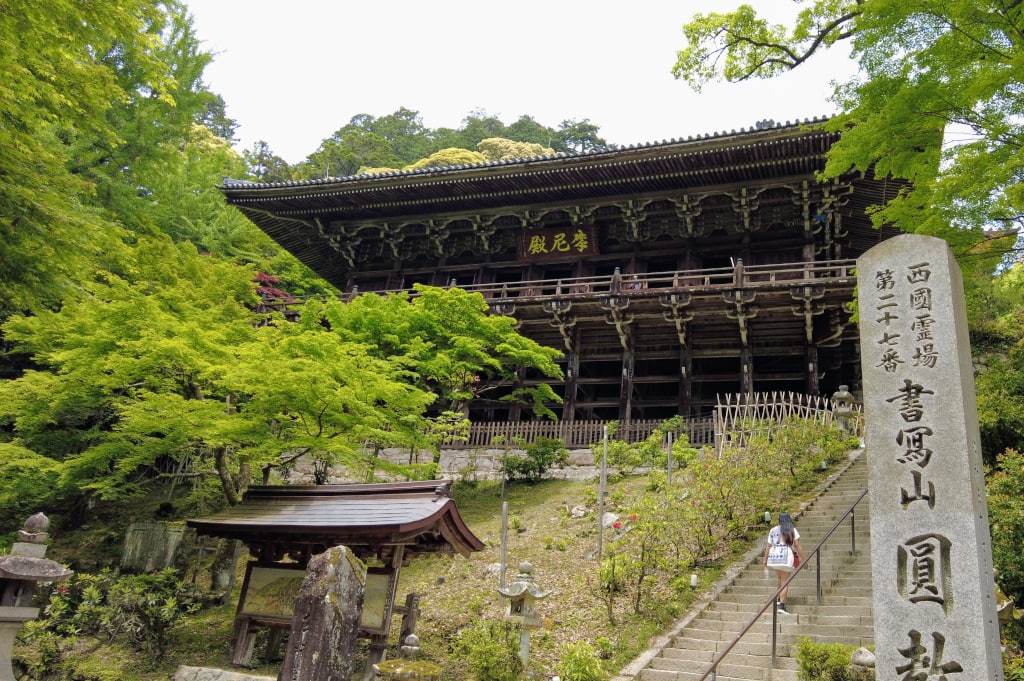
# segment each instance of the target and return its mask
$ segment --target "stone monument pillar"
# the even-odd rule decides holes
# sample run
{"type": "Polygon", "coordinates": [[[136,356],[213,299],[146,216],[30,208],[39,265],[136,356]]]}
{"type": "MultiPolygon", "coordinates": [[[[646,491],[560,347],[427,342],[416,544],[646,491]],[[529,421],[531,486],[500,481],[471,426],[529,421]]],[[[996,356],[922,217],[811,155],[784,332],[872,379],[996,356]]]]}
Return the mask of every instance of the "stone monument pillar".
{"type": "Polygon", "coordinates": [[[19,541],[14,543],[11,553],[0,557],[0,681],[16,681],[10,659],[15,638],[25,622],[38,616],[39,609],[32,606],[32,598],[38,582],[57,582],[67,580],[73,573],[54,561],[45,558],[47,533],[49,521],[41,512],[29,517],[23,530],[19,531],[19,541]]]}
{"type": "Polygon", "coordinates": [[[296,598],[293,618],[284,661],[277,681],[335,681],[351,679],[359,625],[361,619],[366,578],[366,566],[344,546],[338,546],[310,558],[302,585],[296,598]]]}
{"type": "Polygon", "coordinates": [[[869,465],[876,670],[877,681],[929,679],[1002,681],[1003,673],[995,601],[990,537],[964,295],[960,272],[945,241],[932,237],[903,234],[877,245],[857,260],[866,447],[869,465]]]}

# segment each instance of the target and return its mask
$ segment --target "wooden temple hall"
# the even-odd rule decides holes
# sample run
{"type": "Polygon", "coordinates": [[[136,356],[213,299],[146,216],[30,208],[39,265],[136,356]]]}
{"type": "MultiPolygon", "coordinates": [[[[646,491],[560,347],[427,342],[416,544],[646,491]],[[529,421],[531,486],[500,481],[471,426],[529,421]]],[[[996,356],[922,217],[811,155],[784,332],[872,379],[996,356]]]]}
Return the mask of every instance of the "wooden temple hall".
{"type": "MultiPolygon", "coordinates": [[[[825,184],[815,178],[837,136],[817,120],[800,124],[761,122],[751,129],[603,151],[270,185],[226,179],[220,190],[261,229],[345,294],[409,290],[418,283],[480,291],[494,313],[516,317],[520,333],[564,352],[564,382],[554,387],[565,399],[558,409],[562,421],[660,419],[708,414],[719,395],[781,391],[830,396],[842,383],[857,391],[860,383],[857,329],[847,308],[855,289],[854,259],[896,231],[872,228],[867,209],[891,199],[905,182],[858,172],[825,184]]],[[[531,420],[525,410],[494,400],[471,406],[474,422],[531,420]]]]}

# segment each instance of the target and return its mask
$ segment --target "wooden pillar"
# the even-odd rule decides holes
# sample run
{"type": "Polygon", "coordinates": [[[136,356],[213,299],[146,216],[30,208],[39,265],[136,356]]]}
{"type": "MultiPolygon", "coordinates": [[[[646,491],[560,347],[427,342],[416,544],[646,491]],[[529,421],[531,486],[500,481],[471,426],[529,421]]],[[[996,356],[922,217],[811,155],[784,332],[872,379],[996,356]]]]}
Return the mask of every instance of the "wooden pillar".
{"type": "Polygon", "coordinates": [[[632,388],[634,367],[634,354],[632,348],[623,351],[622,373],[620,383],[619,421],[623,423],[631,421],[632,388]]]}
{"type": "Polygon", "coordinates": [[[678,397],[679,401],[679,414],[685,416],[692,415],[692,353],[689,347],[685,346],[680,346],[680,376],[678,397]]]}
{"type": "Polygon", "coordinates": [[[819,379],[819,371],[818,350],[816,346],[810,345],[805,346],[805,390],[808,395],[818,395],[820,392],[819,379]]]}
{"type": "Polygon", "coordinates": [[[567,353],[567,362],[565,374],[564,393],[562,411],[562,422],[567,423],[574,421],[577,396],[577,384],[579,369],[579,360],[578,355],[574,352],[567,353]]]}
{"type": "Polygon", "coordinates": [[[741,349],[740,358],[740,392],[749,397],[753,395],[753,358],[750,346],[745,346],[741,349]]]}

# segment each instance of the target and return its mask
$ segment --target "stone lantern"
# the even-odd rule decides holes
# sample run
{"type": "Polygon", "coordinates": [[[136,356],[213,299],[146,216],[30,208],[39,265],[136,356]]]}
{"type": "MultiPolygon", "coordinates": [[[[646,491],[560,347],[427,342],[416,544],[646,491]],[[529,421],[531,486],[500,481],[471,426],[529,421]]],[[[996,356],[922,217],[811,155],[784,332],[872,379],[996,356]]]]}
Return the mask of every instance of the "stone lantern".
{"type": "Polygon", "coordinates": [[[518,576],[505,587],[497,589],[501,595],[509,599],[509,608],[505,616],[518,623],[520,627],[520,657],[525,668],[528,662],[530,630],[539,628],[542,623],[536,609],[539,602],[548,596],[550,592],[544,591],[532,579],[532,566],[528,561],[520,564],[518,576]]]}
{"type": "Polygon", "coordinates": [[[45,558],[47,532],[49,522],[45,515],[37,513],[26,521],[24,530],[19,531],[19,541],[14,543],[11,554],[0,556],[0,681],[16,681],[10,661],[15,638],[23,623],[38,616],[39,609],[31,606],[33,596],[39,582],[58,582],[68,579],[73,573],[55,562],[45,558]]]}
{"type": "Polygon", "coordinates": [[[841,432],[845,434],[849,434],[849,420],[853,413],[854,396],[849,392],[847,385],[840,385],[838,389],[832,396],[834,417],[841,432]]]}

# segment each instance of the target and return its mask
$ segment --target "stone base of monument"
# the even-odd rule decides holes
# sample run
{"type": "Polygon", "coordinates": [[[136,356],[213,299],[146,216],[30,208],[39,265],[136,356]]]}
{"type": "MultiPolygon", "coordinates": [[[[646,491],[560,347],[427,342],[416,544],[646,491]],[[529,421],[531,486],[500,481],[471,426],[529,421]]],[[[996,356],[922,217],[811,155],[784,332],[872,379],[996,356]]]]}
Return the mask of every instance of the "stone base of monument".
{"type": "Polygon", "coordinates": [[[207,668],[184,666],[179,666],[171,681],[276,681],[276,677],[257,676],[229,671],[207,668]]]}

